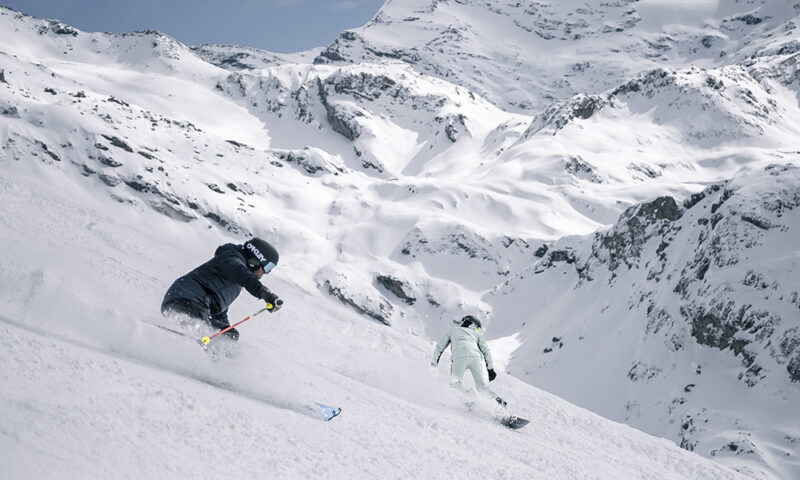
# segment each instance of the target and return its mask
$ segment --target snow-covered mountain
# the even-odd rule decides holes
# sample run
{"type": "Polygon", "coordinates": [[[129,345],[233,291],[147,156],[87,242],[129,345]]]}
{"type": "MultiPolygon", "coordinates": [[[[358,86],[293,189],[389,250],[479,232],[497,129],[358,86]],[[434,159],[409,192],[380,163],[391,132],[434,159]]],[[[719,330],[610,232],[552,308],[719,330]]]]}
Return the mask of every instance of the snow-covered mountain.
{"type": "Polygon", "coordinates": [[[604,415],[679,441],[682,447],[716,457],[733,456],[744,462],[765,462],[790,479],[797,452],[797,384],[800,380],[800,329],[798,325],[800,294],[795,280],[800,262],[795,231],[800,220],[800,170],[795,164],[775,164],[709,188],[679,203],[669,195],[629,208],[611,228],[587,237],[568,237],[539,250],[540,260],[495,289],[490,295],[496,318],[514,318],[500,327],[519,344],[507,369],[515,375],[604,415]]]}
{"type": "MultiPolygon", "coordinates": [[[[439,472],[517,478],[735,478],[721,463],[754,478],[792,478],[800,473],[800,303],[796,280],[798,271],[800,86],[796,24],[800,3],[783,1],[657,2],[493,2],[390,0],[368,25],[342,34],[332,45],[291,56],[232,46],[187,47],[156,31],[119,35],[82,32],[66,25],[0,8],[0,222],[5,385],[4,445],[21,463],[2,466],[12,477],[63,469],[78,477],[97,448],[103,459],[89,475],[105,478],[123,469],[135,478],[169,471],[186,478],[212,472],[248,477],[268,467],[277,476],[433,476],[439,472]],[[161,295],[173,279],[207,258],[218,244],[260,234],[280,247],[281,265],[265,282],[288,301],[284,311],[243,328],[243,356],[221,366],[137,320],[157,318],[161,295]],[[426,369],[432,344],[460,315],[477,312],[486,319],[486,335],[505,370],[496,388],[533,423],[517,437],[462,409],[462,400],[426,369]],[[312,398],[345,406],[344,422],[319,425],[303,415],[297,399],[312,398]],[[692,454],[588,413],[522,382],[543,388],[613,420],[671,440],[692,454]],[[204,464],[197,452],[217,456],[219,442],[230,442],[225,457],[235,456],[240,444],[251,463],[204,464]],[[168,444],[163,451],[143,454],[142,443],[168,444]],[[336,465],[317,456],[334,445],[336,465]]],[[[258,302],[241,298],[231,317],[245,317],[258,302]]]]}
{"type": "Polygon", "coordinates": [[[797,2],[785,0],[705,0],[670,2],[663,0],[575,1],[561,2],[539,1],[431,0],[390,0],[371,22],[363,27],[345,32],[315,58],[315,63],[379,63],[398,61],[414,65],[416,69],[463,86],[507,110],[536,114],[554,102],[578,94],[596,94],[613,88],[641,72],[665,67],[674,68],[713,68],[740,63],[786,44],[795,45],[797,35],[793,19],[797,14],[797,2]]]}

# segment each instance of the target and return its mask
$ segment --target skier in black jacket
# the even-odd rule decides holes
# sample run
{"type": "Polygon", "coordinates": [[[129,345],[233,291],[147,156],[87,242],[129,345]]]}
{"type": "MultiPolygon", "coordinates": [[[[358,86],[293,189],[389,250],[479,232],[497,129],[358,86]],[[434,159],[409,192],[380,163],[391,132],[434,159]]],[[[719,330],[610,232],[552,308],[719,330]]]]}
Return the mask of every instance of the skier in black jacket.
{"type": "MultiPolygon", "coordinates": [[[[194,320],[200,320],[219,330],[226,328],[230,325],[227,315],[228,308],[244,288],[252,295],[273,305],[272,312],[282,307],[282,300],[261,283],[260,279],[277,265],[279,256],[275,248],[267,242],[259,238],[253,238],[242,245],[226,244],[218,247],[213,258],[175,281],[165,294],[161,308],[162,314],[169,317],[184,316],[194,320]]],[[[238,340],[239,332],[234,328],[225,333],[231,340],[238,340]]]]}

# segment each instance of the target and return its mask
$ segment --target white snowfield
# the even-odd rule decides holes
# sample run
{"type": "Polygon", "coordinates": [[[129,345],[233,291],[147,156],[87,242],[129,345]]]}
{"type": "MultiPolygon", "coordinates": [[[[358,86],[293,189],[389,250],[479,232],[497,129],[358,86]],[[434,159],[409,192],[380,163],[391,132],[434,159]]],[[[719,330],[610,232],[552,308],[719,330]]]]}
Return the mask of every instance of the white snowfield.
{"type": "MultiPolygon", "coordinates": [[[[198,229],[178,234],[169,219],[149,210],[134,213],[120,204],[90,206],[78,199],[68,178],[49,183],[13,169],[4,169],[0,191],[4,229],[0,287],[4,308],[0,320],[0,362],[2,369],[0,448],[0,477],[5,479],[176,478],[480,478],[526,478],[725,479],[746,478],[717,463],[619,423],[615,423],[503,374],[492,384],[510,404],[509,411],[532,420],[523,430],[513,431],[492,421],[492,400],[485,404],[448,387],[446,354],[438,372],[429,367],[432,344],[424,338],[372,322],[295,284],[289,257],[265,281],[286,299],[286,307],[275,314],[263,314],[242,325],[238,355],[214,362],[195,342],[144,324],[140,319],[155,320],[160,291],[172,280],[164,274],[174,268],[186,268],[209,253],[206,247],[225,240],[217,231],[198,229]],[[343,407],[342,415],[324,423],[305,411],[304,404],[316,401],[343,407]],[[479,407],[469,411],[464,403],[477,401],[479,407]]],[[[231,317],[242,318],[259,307],[255,299],[241,298],[231,317]]]]}
{"type": "MultiPolygon", "coordinates": [[[[800,151],[799,2],[795,0],[666,2],[661,0],[530,2],[393,0],[366,26],[343,33],[332,45],[288,56],[233,46],[187,47],[156,31],[117,35],[87,32],[0,8],[0,478],[301,478],[792,479],[800,476],[800,151]],[[286,301],[283,309],[245,322],[235,356],[214,359],[191,340],[156,328],[162,296],[174,279],[207,260],[223,242],[241,243],[254,234],[277,246],[282,259],[264,283],[286,301]],[[429,366],[435,340],[467,313],[482,317],[499,376],[492,386],[509,404],[508,411],[532,422],[515,432],[495,423],[496,404],[448,387],[448,352],[436,371],[429,366]],[[343,414],[326,424],[307,408],[314,402],[343,407],[343,414]]],[[[229,312],[232,323],[263,307],[244,291],[229,312]]]]}

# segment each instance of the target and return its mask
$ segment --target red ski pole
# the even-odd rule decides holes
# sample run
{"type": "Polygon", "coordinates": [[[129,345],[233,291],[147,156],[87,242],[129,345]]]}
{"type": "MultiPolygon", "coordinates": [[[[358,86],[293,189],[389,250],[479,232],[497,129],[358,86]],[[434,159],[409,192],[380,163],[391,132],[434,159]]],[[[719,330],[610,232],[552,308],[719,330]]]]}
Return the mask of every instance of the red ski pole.
{"type": "Polygon", "coordinates": [[[212,339],[226,332],[250,319],[268,310],[272,310],[274,307],[271,303],[267,303],[266,307],[252,314],[240,321],[210,336],[203,337],[201,341],[202,345],[208,345],[212,339]]]}

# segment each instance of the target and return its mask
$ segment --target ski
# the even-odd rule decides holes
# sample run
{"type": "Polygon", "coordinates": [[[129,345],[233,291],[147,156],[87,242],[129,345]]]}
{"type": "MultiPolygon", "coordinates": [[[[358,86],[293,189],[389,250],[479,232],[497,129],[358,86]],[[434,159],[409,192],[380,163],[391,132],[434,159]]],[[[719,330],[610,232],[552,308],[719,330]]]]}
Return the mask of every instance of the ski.
{"type": "MultiPolygon", "coordinates": [[[[200,345],[203,350],[210,352],[215,361],[219,352],[216,351],[220,348],[217,343],[210,346],[205,344],[200,340],[193,336],[185,332],[146,320],[142,322],[165,331],[192,340],[200,345]]],[[[315,402],[313,405],[307,405],[307,409],[314,415],[327,422],[339,415],[342,410],[340,407],[335,407],[315,402]]],[[[227,385],[210,382],[204,380],[205,382],[223,389],[239,393],[235,388],[227,385]]],[[[227,352],[226,357],[231,358],[231,352],[227,352]]]]}
{"type": "Polygon", "coordinates": [[[207,344],[188,332],[183,331],[146,320],[142,320],[142,322],[157,328],[161,331],[167,332],[190,340],[198,345],[204,351],[209,354],[212,361],[217,362],[221,360],[235,358],[238,346],[236,342],[229,341],[221,342],[216,342],[212,344],[207,344]]]}
{"type": "Polygon", "coordinates": [[[156,327],[164,331],[170,332],[174,334],[178,335],[198,341],[196,338],[182,331],[168,327],[152,322],[145,320],[141,320],[147,324],[156,327]]]}

